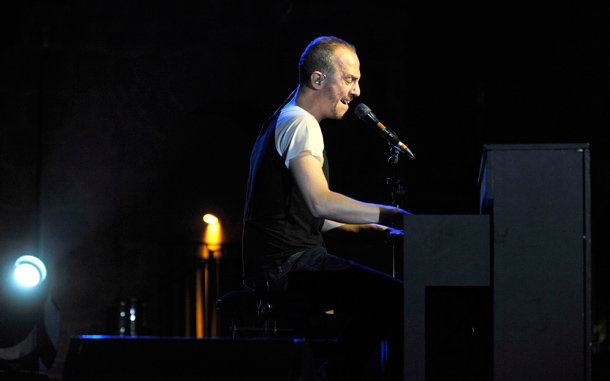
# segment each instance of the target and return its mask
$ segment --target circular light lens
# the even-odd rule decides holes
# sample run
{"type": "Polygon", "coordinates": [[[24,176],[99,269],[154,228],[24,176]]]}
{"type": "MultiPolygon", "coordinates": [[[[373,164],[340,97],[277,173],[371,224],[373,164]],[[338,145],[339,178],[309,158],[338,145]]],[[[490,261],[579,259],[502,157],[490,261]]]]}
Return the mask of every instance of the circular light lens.
{"type": "Polygon", "coordinates": [[[26,287],[34,287],[46,279],[47,270],[43,262],[36,257],[29,255],[19,257],[15,263],[14,276],[18,283],[26,287]]]}

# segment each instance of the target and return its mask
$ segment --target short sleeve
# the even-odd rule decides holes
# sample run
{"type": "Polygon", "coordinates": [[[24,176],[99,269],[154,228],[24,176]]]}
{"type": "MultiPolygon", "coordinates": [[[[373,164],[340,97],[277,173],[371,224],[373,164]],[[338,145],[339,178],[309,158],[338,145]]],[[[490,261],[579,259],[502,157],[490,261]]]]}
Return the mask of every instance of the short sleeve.
{"type": "Polygon", "coordinates": [[[282,157],[287,168],[289,167],[289,161],[300,154],[304,151],[309,151],[315,156],[323,158],[324,145],[322,132],[318,122],[313,116],[297,106],[282,110],[276,126],[276,148],[281,157],[282,157]]]}

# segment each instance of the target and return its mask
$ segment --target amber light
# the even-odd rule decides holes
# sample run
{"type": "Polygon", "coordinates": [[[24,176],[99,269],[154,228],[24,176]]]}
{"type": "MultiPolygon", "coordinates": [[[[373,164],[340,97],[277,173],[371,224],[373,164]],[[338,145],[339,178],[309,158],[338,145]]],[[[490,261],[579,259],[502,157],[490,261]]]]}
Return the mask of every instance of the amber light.
{"type": "Polygon", "coordinates": [[[207,223],[208,224],[214,225],[219,223],[219,221],[217,217],[211,214],[205,214],[203,217],[203,221],[207,223]]]}
{"type": "Polygon", "coordinates": [[[221,226],[217,217],[211,214],[207,214],[203,216],[203,219],[207,224],[204,235],[204,242],[207,247],[208,251],[216,251],[220,249],[222,242],[222,231],[221,226]]]}
{"type": "Polygon", "coordinates": [[[222,249],[223,237],[221,225],[218,218],[211,214],[205,214],[202,219],[206,224],[203,236],[203,243],[200,248],[199,254],[202,266],[197,268],[196,277],[196,311],[195,315],[196,323],[196,338],[209,337],[217,337],[219,330],[216,315],[213,311],[213,304],[210,300],[218,300],[219,280],[219,267],[222,254],[222,249]],[[210,282],[216,280],[215,288],[210,282]],[[215,276],[210,274],[210,270],[215,272],[215,276]],[[215,299],[210,295],[215,292],[215,299]]]}

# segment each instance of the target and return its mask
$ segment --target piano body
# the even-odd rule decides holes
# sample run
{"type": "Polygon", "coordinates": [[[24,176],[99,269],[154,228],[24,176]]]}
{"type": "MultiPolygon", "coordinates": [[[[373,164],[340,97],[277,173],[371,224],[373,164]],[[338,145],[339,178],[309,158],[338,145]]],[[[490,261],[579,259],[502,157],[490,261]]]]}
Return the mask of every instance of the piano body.
{"type": "Polygon", "coordinates": [[[405,287],[405,380],[433,380],[456,379],[505,381],[522,380],[591,380],[591,283],[590,279],[591,237],[589,161],[589,144],[538,144],[534,145],[486,145],[483,151],[479,181],[481,213],[477,215],[418,215],[405,218],[405,233],[403,276],[405,287]]]}

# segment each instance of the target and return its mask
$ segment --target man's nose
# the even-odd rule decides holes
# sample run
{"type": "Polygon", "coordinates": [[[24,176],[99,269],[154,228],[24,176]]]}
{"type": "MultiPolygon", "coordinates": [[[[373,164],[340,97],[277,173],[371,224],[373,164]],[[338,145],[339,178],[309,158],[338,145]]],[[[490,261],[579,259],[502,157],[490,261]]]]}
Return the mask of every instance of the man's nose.
{"type": "Polygon", "coordinates": [[[354,86],[352,88],[350,92],[350,94],[356,97],[360,96],[360,91],[361,93],[359,82],[356,82],[354,86]]]}

